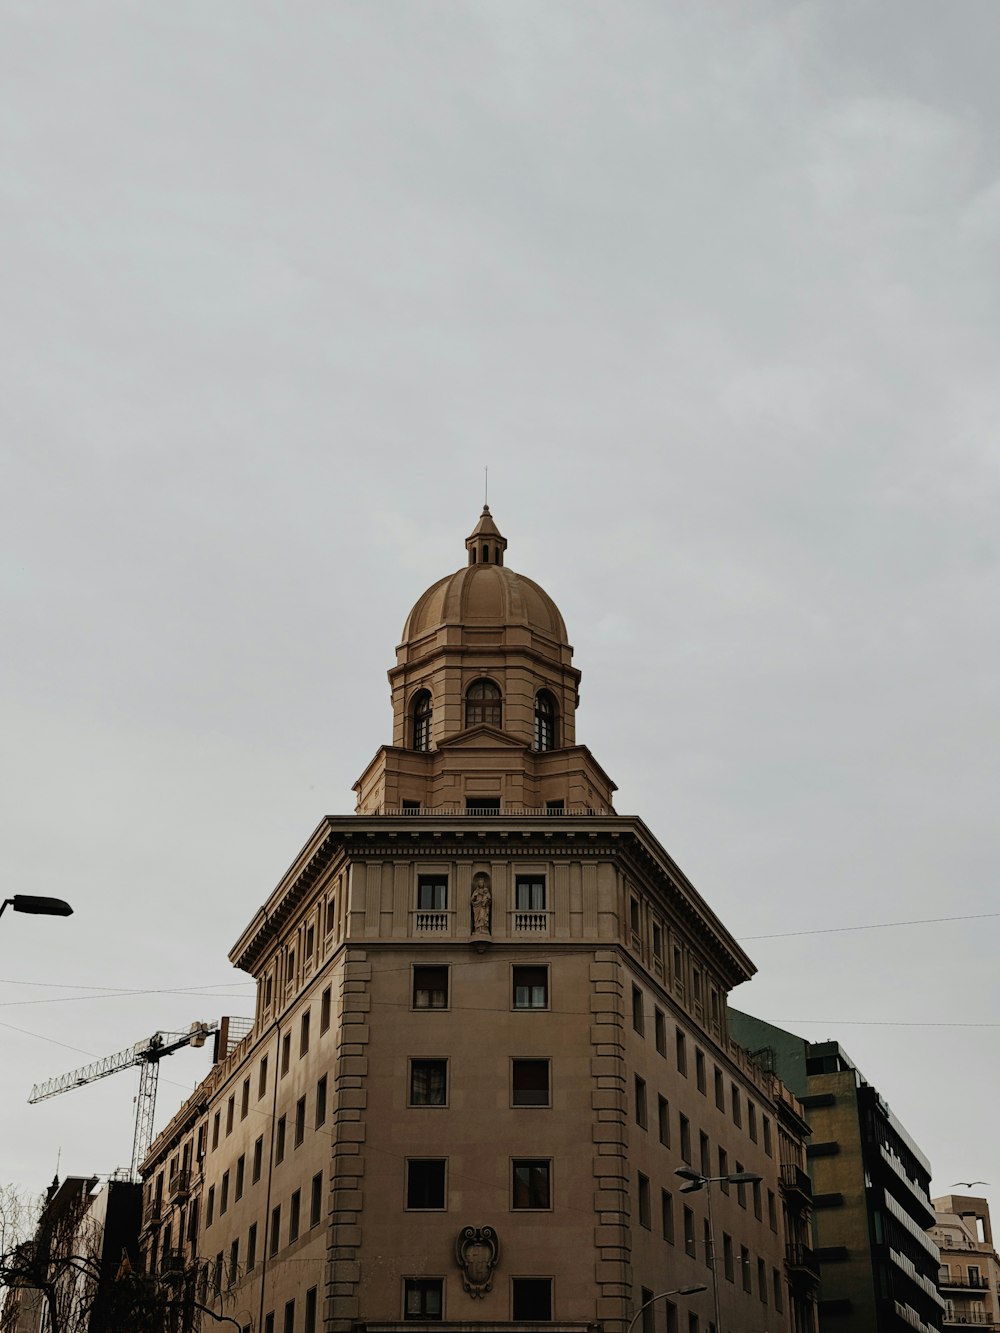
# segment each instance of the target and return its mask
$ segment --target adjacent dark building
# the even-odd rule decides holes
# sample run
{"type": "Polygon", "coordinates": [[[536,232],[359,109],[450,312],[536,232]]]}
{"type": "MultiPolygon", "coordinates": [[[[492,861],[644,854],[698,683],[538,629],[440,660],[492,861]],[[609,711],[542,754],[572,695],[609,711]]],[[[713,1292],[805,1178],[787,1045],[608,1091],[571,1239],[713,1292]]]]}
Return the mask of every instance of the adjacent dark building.
{"type": "Polygon", "coordinates": [[[927,1231],[936,1221],[929,1194],[931,1166],[877,1091],[864,1078],[837,1041],[812,1042],[749,1015],[729,1009],[730,1033],[765,1068],[774,1072],[800,1100],[813,1133],[807,1152],[813,1195],[814,1254],[820,1269],[819,1312],[821,1333],[887,1333],[909,1329],[936,1333],[943,1321],[944,1305],[937,1288],[940,1253],[927,1231]]]}

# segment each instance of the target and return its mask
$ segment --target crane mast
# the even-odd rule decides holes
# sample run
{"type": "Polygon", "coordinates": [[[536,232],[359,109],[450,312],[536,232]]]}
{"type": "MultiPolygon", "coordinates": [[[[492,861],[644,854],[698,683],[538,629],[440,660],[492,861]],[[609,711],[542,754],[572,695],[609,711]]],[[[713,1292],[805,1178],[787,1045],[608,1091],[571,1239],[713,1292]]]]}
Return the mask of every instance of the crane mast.
{"type": "Polygon", "coordinates": [[[186,1046],[202,1047],[208,1036],[221,1030],[219,1022],[194,1022],[187,1032],[158,1032],[126,1049],[33,1087],[28,1102],[33,1104],[129,1068],[139,1066],[140,1070],[131,1166],[131,1179],[139,1180],[139,1167],[147,1155],[152,1141],[159,1065],[161,1059],[186,1046]]]}

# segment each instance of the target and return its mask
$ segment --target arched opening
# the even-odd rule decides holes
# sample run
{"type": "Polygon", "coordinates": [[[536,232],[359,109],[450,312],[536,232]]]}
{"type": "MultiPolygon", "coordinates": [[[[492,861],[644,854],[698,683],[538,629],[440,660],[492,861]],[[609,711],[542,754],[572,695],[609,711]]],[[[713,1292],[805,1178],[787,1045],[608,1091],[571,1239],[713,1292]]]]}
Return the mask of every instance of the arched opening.
{"type": "Polygon", "coordinates": [[[429,751],[431,747],[431,730],[433,706],[430,691],[422,690],[416,694],[412,704],[412,749],[419,751],[429,751]]]}
{"type": "Polygon", "coordinates": [[[537,751],[548,751],[556,748],[556,723],[557,717],[555,700],[550,692],[543,689],[535,695],[533,748],[537,751]]]}
{"type": "Polygon", "coordinates": [[[484,724],[498,727],[502,726],[502,697],[499,689],[491,680],[481,679],[472,683],[467,690],[465,706],[465,727],[484,724]]]}

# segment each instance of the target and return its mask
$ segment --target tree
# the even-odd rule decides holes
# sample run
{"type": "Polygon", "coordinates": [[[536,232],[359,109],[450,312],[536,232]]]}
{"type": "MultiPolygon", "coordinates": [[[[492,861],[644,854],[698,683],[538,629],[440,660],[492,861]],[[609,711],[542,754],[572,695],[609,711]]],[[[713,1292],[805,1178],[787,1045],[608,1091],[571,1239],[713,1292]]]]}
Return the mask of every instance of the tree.
{"type": "Polygon", "coordinates": [[[90,1212],[94,1179],[72,1178],[61,1185],[56,1180],[41,1200],[30,1200],[11,1186],[0,1189],[0,1285],[8,1289],[0,1319],[0,1333],[16,1328],[17,1309],[24,1309],[29,1291],[43,1316],[39,1327],[46,1333],[186,1333],[199,1327],[202,1315],[217,1323],[238,1323],[213,1309],[208,1302],[222,1304],[227,1292],[217,1289],[209,1265],[197,1260],[173,1263],[168,1271],[153,1273],[138,1272],[125,1252],[113,1257],[106,1254],[102,1229],[90,1212]]]}

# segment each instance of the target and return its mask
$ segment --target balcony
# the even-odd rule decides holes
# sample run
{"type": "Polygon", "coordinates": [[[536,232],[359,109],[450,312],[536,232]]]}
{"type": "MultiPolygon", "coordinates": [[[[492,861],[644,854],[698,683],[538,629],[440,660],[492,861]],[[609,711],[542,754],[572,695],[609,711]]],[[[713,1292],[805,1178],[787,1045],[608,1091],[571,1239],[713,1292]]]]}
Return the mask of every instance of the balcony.
{"type": "Polygon", "coordinates": [[[183,1248],[171,1248],[163,1251],[160,1263],[160,1271],[164,1274],[181,1272],[185,1266],[185,1258],[183,1248]]]}
{"type": "Polygon", "coordinates": [[[989,1284],[985,1276],[980,1273],[959,1274],[942,1269],[939,1275],[938,1287],[942,1289],[951,1289],[985,1291],[989,1290],[989,1284]]]}
{"type": "Polygon", "coordinates": [[[799,1205],[811,1203],[813,1195],[811,1179],[808,1174],[797,1165],[789,1163],[783,1163],[780,1167],[780,1181],[783,1191],[787,1195],[799,1195],[799,1205]]]}
{"type": "Polygon", "coordinates": [[[159,1222],[161,1215],[162,1202],[160,1198],[155,1195],[151,1195],[143,1202],[142,1223],[143,1229],[147,1229],[159,1222]]]}
{"type": "Polygon", "coordinates": [[[446,910],[426,910],[418,909],[414,914],[414,931],[423,934],[451,935],[451,925],[450,920],[452,913],[446,910]]]}
{"type": "Polygon", "coordinates": [[[786,1264],[790,1277],[814,1282],[818,1282],[820,1271],[820,1265],[812,1249],[804,1245],[791,1243],[786,1245],[786,1264]]]}
{"type": "Polygon", "coordinates": [[[547,935],[549,931],[549,920],[551,913],[545,910],[517,909],[510,913],[511,933],[516,934],[540,934],[547,935]]]}
{"type": "Polygon", "coordinates": [[[990,1315],[984,1311],[966,1312],[955,1311],[941,1316],[941,1322],[946,1326],[969,1326],[992,1327],[994,1322],[990,1315]]]}
{"type": "Polygon", "coordinates": [[[191,1172],[189,1168],[183,1168],[170,1175],[168,1185],[168,1196],[171,1201],[180,1201],[188,1198],[191,1188],[191,1172]]]}

